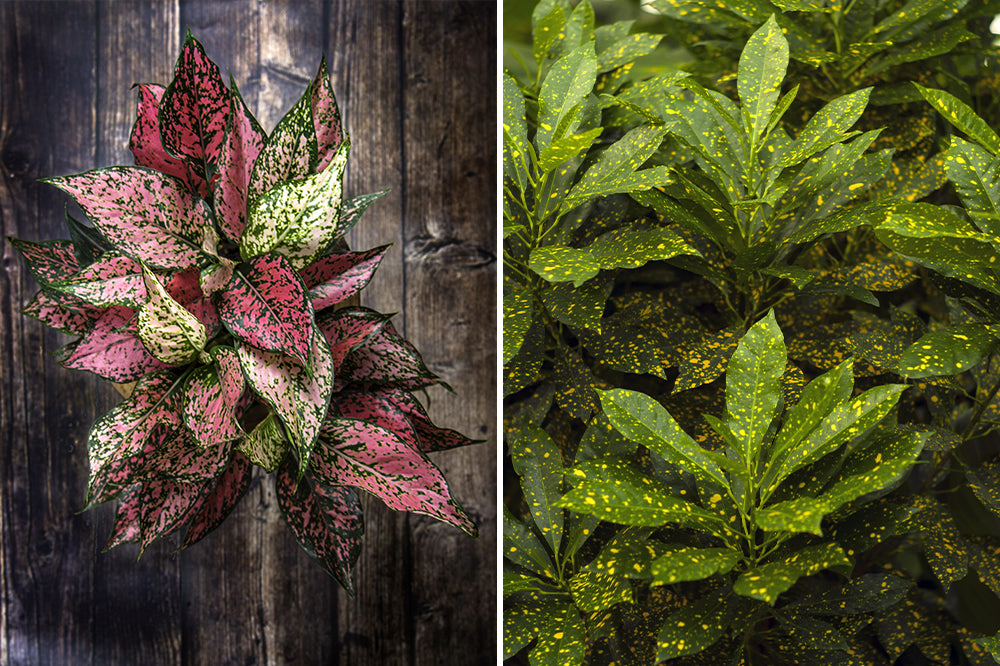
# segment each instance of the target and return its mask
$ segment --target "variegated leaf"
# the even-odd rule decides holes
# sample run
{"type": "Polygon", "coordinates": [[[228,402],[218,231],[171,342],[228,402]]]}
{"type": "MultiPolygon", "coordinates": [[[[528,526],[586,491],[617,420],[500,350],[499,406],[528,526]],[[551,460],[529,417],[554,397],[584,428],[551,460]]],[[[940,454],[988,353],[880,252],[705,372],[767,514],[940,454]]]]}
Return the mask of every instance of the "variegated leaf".
{"type": "Polygon", "coordinates": [[[103,306],[122,305],[138,309],[146,299],[146,288],[139,263],[132,258],[114,253],[107,253],[99,259],[85,268],[69,279],[54,283],[50,287],[74,296],[94,305],[103,306]]]}
{"type": "Polygon", "coordinates": [[[341,143],[346,139],[346,133],[342,123],[340,114],[329,78],[325,56],[321,60],[319,69],[311,87],[311,97],[310,102],[315,133],[317,157],[316,170],[321,172],[329,165],[341,143]]]}
{"type": "Polygon", "coordinates": [[[144,550],[158,538],[165,536],[181,526],[190,519],[199,506],[199,501],[204,495],[207,489],[211,487],[213,481],[184,482],[164,478],[144,482],[141,491],[141,506],[139,514],[140,538],[140,549],[144,550]]]}
{"type": "Polygon", "coordinates": [[[230,347],[219,346],[212,349],[212,355],[217,363],[199,367],[191,373],[185,386],[184,420],[187,427],[194,435],[197,442],[203,446],[215,445],[237,439],[245,434],[238,421],[237,407],[244,390],[245,383],[235,350],[230,347]]]}
{"type": "Polygon", "coordinates": [[[274,413],[270,413],[266,418],[256,425],[250,433],[237,444],[237,449],[245,455],[252,463],[261,467],[270,472],[275,471],[284,459],[289,447],[289,443],[282,431],[280,421],[274,413]]]}
{"type": "Polygon", "coordinates": [[[370,281],[374,273],[390,246],[386,245],[363,252],[350,252],[325,256],[301,270],[301,277],[309,291],[309,297],[312,301],[313,309],[317,311],[344,301],[360,292],[370,281]]]}
{"type": "Polygon", "coordinates": [[[147,168],[117,166],[89,171],[81,174],[44,180],[72,195],[94,222],[99,231],[122,252],[153,267],[169,270],[193,267],[201,254],[206,229],[212,226],[212,214],[206,202],[180,185],[176,179],[147,168]]]}
{"type": "Polygon", "coordinates": [[[224,258],[220,258],[220,262],[211,264],[200,271],[199,278],[199,284],[204,295],[208,297],[223,290],[229,283],[232,278],[236,264],[231,260],[224,258]]]}
{"type": "Polygon", "coordinates": [[[214,489],[200,500],[197,511],[190,524],[181,548],[189,547],[200,540],[222,523],[245,494],[252,480],[252,464],[241,454],[235,451],[226,469],[216,480],[214,489]]]}
{"type": "Polygon", "coordinates": [[[320,563],[349,593],[353,595],[351,571],[360,553],[361,540],[364,530],[362,508],[356,492],[349,488],[324,486],[296,478],[294,462],[289,458],[278,474],[276,480],[276,493],[279,507],[289,527],[303,549],[320,563]]]}
{"type": "Polygon", "coordinates": [[[143,451],[137,456],[133,464],[136,480],[146,480],[167,478],[183,482],[196,482],[213,479],[223,472],[231,458],[232,446],[227,442],[201,446],[185,428],[166,429],[161,428],[147,444],[143,451]]]}
{"type": "Polygon", "coordinates": [[[222,144],[218,162],[219,179],[216,184],[213,202],[219,228],[226,237],[235,242],[239,242],[246,223],[249,182],[253,166],[266,140],[266,134],[247,107],[235,84],[231,81],[232,96],[226,138],[222,144]]]}
{"type": "Polygon", "coordinates": [[[350,231],[355,225],[361,216],[372,203],[389,192],[388,189],[377,192],[359,195],[345,201],[341,204],[339,213],[340,219],[338,223],[338,235],[342,236],[350,231]]]}
{"type": "Polygon", "coordinates": [[[275,251],[288,257],[297,270],[311,264],[341,233],[339,226],[339,211],[342,194],[342,180],[350,143],[345,141],[338,149],[329,167],[323,172],[292,182],[282,183],[266,193],[251,205],[248,223],[242,238],[241,253],[244,259],[275,251]]]}
{"type": "Polygon", "coordinates": [[[156,84],[137,84],[138,91],[137,110],[137,117],[131,132],[129,146],[137,166],[149,167],[180,180],[191,190],[203,198],[208,198],[208,184],[204,177],[198,174],[190,164],[167,153],[162,144],[159,122],[159,107],[165,88],[156,84]]]}
{"type": "Polygon", "coordinates": [[[79,303],[81,307],[67,307],[61,299],[43,290],[38,292],[22,310],[23,314],[34,318],[48,326],[72,335],[86,335],[103,313],[103,309],[91,307],[81,301],[79,303]]]}
{"type": "Polygon", "coordinates": [[[326,484],[355,486],[372,493],[393,509],[425,514],[456,526],[471,535],[476,535],[476,527],[451,496],[447,483],[440,471],[419,451],[412,448],[391,431],[369,422],[348,418],[332,418],[324,423],[311,467],[318,479],[326,484]]]}
{"type": "Polygon", "coordinates": [[[271,253],[253,258],[234,272],[231,280],[219,299],[219,314],[227,329],[237,338],[261,350],[280,352],[305,363],[312,345],[313,319],[312,307],[300,277],[286,258],[278,254],[271,253]]]}
{"type": "Polygon", "coordinates": [[[204,296],[200,286],[200,275],[197,268],[173,274],[165,285],[166,291],[173,299],[198,318],[205,327],[208,339],[214,338],[223,327],[213,300],[204,296]]]}
{"type": "Polygon", "coordinates": [[[141,508],[142,490],[142,484],[135,484],[122,493],[111,534],[104,548],[104,552],[121,545],[138,541],[141,535],[140,531],[139,518],[141,508]]]}
{"type": "Polygon", "coordinates": [[[80,268],[71,242],[66,240],[50,240],[37,243],[9,237],[10,244],[21,253],[32,275],[40,285],[46,285],[68,279],[78,272],[80,268]]]}
{"type": "Polygon", "coordinates": [[[264,145],[253,167],[250,179],[248,194],[248,211],[252,211],[263,194],[282,183],[299,179],[315,172],[317,149],[317,140],[311,112],[312,86],[310,86],[296,103],[279,121],[264,145]]]}
{"type": "Polygon", "coordinates": [[[146,373],[166,367],[164,363],[151,355],[145,348],[137,334],[126,326],[135,315],[134,310],[120,306],[115,306],[106,310],[87,333],[69,353],[58,358],[59,363],[67,368],[88,370],[106,379],[120,383],[133,382],[146,373]]]}
{"type": "Polygon", "coordinates": [[[159,107],[159,123],[162,142],[166,151],[173,156],[190,160],[207,177],[212,176],[225,137],[230,104],[230,97],[217,66],[209,60],[201,45],[189,32],[175,67],[174,78],[165,91],[159,107]]]}
{"type": "Polygon", "coordinates": [[[331,351],[334,367],[339,369],[348,355],[356,348],[380,331],[388,321],[389,317],[375,311],[364,308],[345,308],[334,311],[328,311],[317,317],[317,325],[328,341],[331,351]]]}
{"type": "Polygon", "coordinates": [[[432,385],[438,382],[438,377],[425,366],[419,352],[407,341],[396,334],[391,323],[387,321],[378,331],[346,356],[340,375],[349,380],[377,384],[389,383],[402,386],[401,382],[405,382],[405,388],[415,388],[432,385]]]}
{"type": "Polygon", "coordinates": [[[432,423],[423,406],[411,392],[395,388],[384,388],[377,393],[384,396],[405,414],[416,431],[418,444],[421,451],[426,452],[445,450],[476,443],[455,430],[439,428],[432,423]]]}
{"type": "Polygon", "coordinates": [[[331,416],[337,416],[358,419],[372,423],[392,432],[405,442],[412,449],[421,450],[416,430],[401,408],[382,394],[366,391],[341,391],[334,394],[331,400],[331,416]]]}
{"type": "Polygon", "coordinates": [[[314,328],[312,338],[312,348],[305,366],[299,364],[289,357],[276,353],[261,350],[243,343],[238,344],[237,349],[244,375],[255,393],[275,411],[285,426],[287,435],[293,446],[299,461],[300,476],[304,472],[327,411],[334,384],[334,367],[329,346],[324,335],[314,328]]]}
{"type": "Polygon", "coordinates": [[[196,359],[202,351],[207,341],[207,330],[199,319],[171,297],[155,275],[143,265],[142,269],[147,291],[147,301],[139,311],[138,318],[138,333],[143,345],[156,358],[169,365],[182,365],[196,359]]]}

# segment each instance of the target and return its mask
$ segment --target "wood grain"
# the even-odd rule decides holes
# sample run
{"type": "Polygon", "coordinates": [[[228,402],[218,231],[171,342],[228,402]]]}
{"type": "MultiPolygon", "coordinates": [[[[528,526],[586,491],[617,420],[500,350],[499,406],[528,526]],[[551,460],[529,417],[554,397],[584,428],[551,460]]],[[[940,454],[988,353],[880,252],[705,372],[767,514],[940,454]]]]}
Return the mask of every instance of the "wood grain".
{"type": "Polygon", "coordinates": [[[168,81],[187,27],[199,38],[228,81],[228,71],[268,131],[303,92],[324,53],[353,144],[347,177],[347,196],[389,188],[347,239],[353,249],[394,243],[362,303],[397,315],[395,322],[457,393],[430,392],[434,420],[487,443],[432,456],[451,481],[452,491],[479,523],[481,536],[475,540],[431,519],[392,512],[366,497],[366,538],[355,576],[356,597],[347,596],[297,545],[279,518],[271,479],[258,476],[245,499],[222,527],[194,547],[177,554],[177,537],[155,544],[138,560],[133,545],[101,553],[114,519],[111,505],[82,513],[86,476],[86,437],[92,423],[120,399],[110,385],[87,373],[62,370],[49,354],[71,339],[19,314],[37,288],[16,252],[4,243],[0,293],[0,664],[486,664],[496,659],[495,352],[495,3],[340,0],[65,0],[3,0],[0,5],[0,224],[3,234],[33,240],[65,236],[62,195],[35,179],[131,161],[126,146],[136,103],[131,83],[168,81]]]}

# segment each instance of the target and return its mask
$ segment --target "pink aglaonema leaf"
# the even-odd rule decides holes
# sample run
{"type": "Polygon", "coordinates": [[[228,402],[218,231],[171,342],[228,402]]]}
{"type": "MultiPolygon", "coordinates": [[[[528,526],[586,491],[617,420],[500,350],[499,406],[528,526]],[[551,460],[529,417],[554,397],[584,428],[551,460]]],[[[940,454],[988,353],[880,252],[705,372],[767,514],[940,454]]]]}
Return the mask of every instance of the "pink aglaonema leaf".
{"type": "Polygon", "coordinates": [[[383,396],[404,412],[417,432],[419,449],[426,452],[446,450],[477,443],[454,430],[440,428],[434,425],[428,416],[423,406],[412,393],[406,390],[395,388],[386,388],[379,391],[375,394],[383,396]]]}
{"type": "Polygon", "coordinates": [[[117,166],[89,171],[81,174],[44,180],[72,195],[90,217],[103,235],[124,253],[153,267],[166,270],[186,269],[194,266],[201,253],[206,229],[212,226],[212,213],[206,202],[182,186],[176,179],[149,168],[117,166]]]}
{"type": "Polygon", "coordinates": [[[246,224],[247,201],[250,178],[253,166],[266,140],[266,135],[246,106],[234,82],[231,82],[231,106],[226,139],[222,145],[218,166],[219,178],[216,184],[214,203],[217,221],[223,234],[235,243],[239,241],[246,224]]]}
{"type": "Polygon", "coordinates": [[[241,256],[246,259],[273,251],[288,257],[297,270],[303,268],[317,259],[333,241],[342,235],[339,225],[339,210],[342,194],[342,178],[349,150],[349,142],[345,140],[338,149],[329,167],[324,171],[296,181],[282,183],[265,193],[251,206],[246,227],[241,240],[241,256]]]}
{"type": "Polygon", "coordinates": [[[139,311],[138,318],[138,333],[143,345],[156,358],[169,365],[182,365],[198,359],[207,341],[207,329],[198,318],[170,296],[155,274],[143,265],[142,270],[147,292],[147,300],[139,311]]]}
{"type": "Polygon", "coordinates": [[[172,479],[163,478],[144,482],[141,493],[142,497],[139,515],[140,533],[140,551],[144,551],[156,539],[167,535],[187,522],[198,508],[200,500],[212,486],[213,480],[194,482],[176,481],[172,479]]]}
{"type": "Polygon", "coordinates": [[[196,442],[192,434],[183,428],[164,431],[159,438],[151,438],[134,465],[137,480],[168,478],[178,481],[194,482],[206,479],[214,479],[226,468],[233,449],[230,442],[225,442],[203,446],[196,442]]]}
{"type": "Polygon", "coordinates": [[[408,445],[393,432],[370,422],[348,418],[331,418],[324,423],[312,460],[311,466],[318,480],[329,485],[350,485],[367,491],[380,498],[389,508],[425,514],[456,526],[471,535],[476,535],[476,527],[453,498],[443,475],[424,454],[408,445]]]}
{"type": "Polygon", "coordinates": [[[212,299],[203,295],[200,283],[200,274],[197,268],[173,274],[165,284],[166,291],[173,299],[198,318],[205,327],[208,339],[214,338],[221,331],[222,324],[216,307],[212,299]]]}
{"type": "Polygon", "coordinates": [[[124,487],[126,477],[115,473],[114,479],[108,478],[108,468],[114,463],[135,457],[142,453],[156,426],[181,427],[180,405],[180,390],[182,382],[174,373],[167,371],[149,373],[137,383],[129,397],[98,420],[91,430],[88,440],[88,454],[90,469],[90,478],[88,490],[88,503],[100,503],[101,499],[95,499],[109,481],[124,487]]]}
{"type": "Polygon", "coordinates": [[[303,549],[314,558],[353,596],[351,571],[359,555],[364,528],[361,504],[355,491],[345,487],[327,487],[313,483],[309,477],[298,480],[294,461],[289,457],[279,471],[276,480],[276,494],[279,507],[290,529],[303,549]]]}
{"type": "Polygon", "coordinates": [[[69,307],[64,304],[65,295],[55,296],[45,291],[39,291],[23,309],[22,313],[32,317],[51,327],[69,334],[80,335],[86,334],[103,313],[103,309],[94,307],[79,300],[77,307],[69,307]]]}
{"type": "Polygon", "coordinates": [[[229,92],[226,88],[218,68],[206,55],[200,43],[189,32],[175,67],[174,78],[165,91],[159,107],[159,124],[163,146],[169,154],[179,158],[187,159],[208,177],[213,173],[225,136],[230,105],[229,92]]]}
{"type": "Polygon", "coordinates": [[[386,245],[362,252],[351,252],[324,256],[302,270],[301,275],[306,286],[309,290],[309,294],[314,310],[320,310],[344,301],[357,294],[369,283],[377,268],[390,246],[386,245]]]}
{"type": "Polygon", "coordinates": [[[70,278],[79,271],[79,263],[74,253],[72,243],[67,240],[49,240],[36,243],[9,237],[10,244],[21,253],[32,275],[39,284],[43,286],[70,278]]]}
{"type": "Polygon", "coordinates": [[[351,381],[373,384],[391,384],[401,388],[414,389],[439,383],[438,377],[426,368],[418,351],[407,341],[395,333],[389,321],[379,331],[353,350],[345,359],[340,374],[351,381]]]}
{"type": "Polygon", "coordinates": [[[146,299],[146,288],[139,263],[132,258],[115,253],[107,253],[69,279],[51,284],[51,288],[70,294],[88,303],[99,306],[123,305],[134,308],[139,308],[146,299]]]}
{"type": "Polygon", "coordinates": [[[402,410],[383,395],[374,392],[345,390],[334,394],[331,400],[330,414],[334,417],[346,417],[370,422],[392,432],[413,449],[420,449],[419,440],[416,430],[402,410]]]}
{"type": "Polygon", "coordinates": [[[275,471],[285,457],[289,447],[289,442],[283,435],[278,417],[273,412],[263,420],[243,439],[237,444],[237,448],[254,464],[259,466],[270,472],[275,471]]]}
{"type": "Polygon", "coordinates": [[[116,512],[115,521],[108,541],[103,550],[107,551],[118,546],[139,541],[141,537],[140,523],[139,519],[141,510],[142,494],[142,484],[136,484],[129,487],[122,492],[116,512]]]}
{"type": "Polygon", "coordinates": [[[235,451],[227,467],[216,480],[214,489],[201,499],[181,547],[187,548],[203,538],[221,524],[243,497],[251,484],[252,476],[252,464],[241,454],[235,451]]]}
{"type": "Polygon", "coordinates": [[[127,325],[135,315],[135,310],[121,306],[112,306],[105,311],[81,340],[66,354],[56,358],[64,367],[91,371],[104,378],[115,382],[124,383],[134,381],[146,373],[167,367],[167,365],[150,354],[143,345],[136,332],[129,329],[127,325]]]}
{"type": "Polygon", "coordinates": [[[370,309],[359,307],[352,307],[333,311],[326,311],[317,317],[317,325],[328,341],[331,351],[334,367],[339,368],[347,356],[357,347],[376,334],[388,321],[389,317],[370,309]]]}
{"type": "Polygon", "coordinates": [[[148,167],[179,179],[191,190],[203,198],[208,198],[208,183],[190,164],[167,153],[162,144],[158,117],[160,104],[165,88],[156,84],[137,84],[138,91],[137,110],[137,117],[130,136],[129,148],[133,154],[136,165],[148,167]]]}
{"type": "Polygon", "coordinates": [[[232,278],[235,267],[235,262],[225,258],[220,258],[219,263],[214,263],[202,269],[199,278],[199,284],[204,295],[208,297],[223,290],[228,284],[232,278]]]}
{"type": "Polygon", "coordinates": [[[235,350],[225,347],[216,347],[211,351],[216,363],[196,368],[189,377],[185,389],[184,419],[186,425],[201,446],[215,445],[240,438],[245,434],[239,423],[237,409],[244,390],[244,381],[235,350]]]}
{"type": "Polygon", "coordinates": [[[390,190],[383,190],[378,192],[359,195],[345,201],[341,205],[339,214],[340,218],[338,232],[342,235],[347,234],[355,225],[362,215],[372,203],[386,194],[390,190]]]}
{"type": "Polygon", "coordinates": [[[313,322],[313,311],[300,277],[288,260],[280,255],[270,253],[250,260],[246,266],[234,272],[231,281],[219,298],[219,315],[228,330],[237,338],[259,349],[283,353],[305,363],[312,344],[313,322]]]}
{"type": "Polygon", "coordinates": [[[339,110],[329,78],[325,56],[321,60],[319,69],[311,87],[311,109],[317,144],[317,158],[316,171],[322,171],[330,164],[337,149],[344,140],[345,134],[339,110]]]}
{"type": "Polygon", "coordinates": [[[329,347],[324,336],[314,329],[311,352],[305,366],[287,356],[274,352],[267,352],[243,343],[236,345],[243,373],[254,392],[273,409],[284,425],[287,435],[300,462],[300,474],[304,472],[329,405],[334,383],[334,368],[329,347]]]}
{"type": "Polygon", "coordinates": [[[258,200],[265,193],[281,183],[303,178],[315,171],[317,144],[310,105],[311,92],[309,88],[288,112],[279,120],[271,135],[267,139],[254,164],[250,178],[247,201],[247,211],[252,210],[258,200]]]}

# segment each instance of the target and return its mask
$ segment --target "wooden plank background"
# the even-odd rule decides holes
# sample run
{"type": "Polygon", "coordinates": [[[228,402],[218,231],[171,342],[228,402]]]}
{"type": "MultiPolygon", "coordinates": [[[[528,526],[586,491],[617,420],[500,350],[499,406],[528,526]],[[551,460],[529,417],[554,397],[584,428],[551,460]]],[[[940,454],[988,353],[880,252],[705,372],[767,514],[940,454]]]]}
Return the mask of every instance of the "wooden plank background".
{"type": "Polygon", "coordinates": [[[175,553],[177,538],[154,544],[138,562],[133,545],[102,554],[114,513],[109,505],[81,514],[86,480],[86,436],[92,422],[120,400],[112,387],[93,375],[59,368],[49,354],[70,339],[18,313],[37,288],[16,252],[4,242],[0,296],[0,664],[338,664],[363,665],[484,664],[495,661],[496,446],[495,417],[496,151],[495,2],[348,0],[0,0],[0,224],[3,234],[33,240],[66,236],[61,214],[67,198],[35,179],[131,161],[126,142],[134,117],[134,82],[168,82],[187,27],[225,72],[229,69],[264,127],[269,130],[302,92],[326,51],[335,90],[352,139],[347,196],[391,187],[391,193],[372,207],[348,239],[354,249],[395,242],[362,303],[397,315],[397,325],[457,393],[431,390],[431,413],[437,422],[488,442],[461,450],[433,454],[457,497],[481,526],[478,540],[429,518],[394,513],[372,499],[365,504],[366,535],[355,577],[357,596],[351,599],[302,552],[281,521],[270,479],[259,479],[225,525],[189,551],[175,553]]]}

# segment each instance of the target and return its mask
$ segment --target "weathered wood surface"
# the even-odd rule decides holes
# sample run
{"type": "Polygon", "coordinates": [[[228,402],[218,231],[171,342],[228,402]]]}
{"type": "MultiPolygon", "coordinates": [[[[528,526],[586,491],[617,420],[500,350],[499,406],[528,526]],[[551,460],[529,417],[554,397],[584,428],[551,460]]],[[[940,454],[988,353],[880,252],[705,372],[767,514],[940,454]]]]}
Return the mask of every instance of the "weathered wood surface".
{"type": "Polygon", "coordinates": [[[0,664],[486,664],[495,661],[496,443],[495,420],[496,6],[493,2],[333,0],[66,0],[0,0],[0,224],[3,234],[34,240],[66,236],[61,215],[66,198],[35,179],[130,161],[126,143],[134,114],[133,82],[168,82],[186,27],[191,29],[222,69],[231,71],[248,103],[268,130],[301,93],[325,51],[335,90],[352,139],[347,195],[392,188],[365,216],[348,241],[356,249],[395,242],[362,303],[397,315],[396,324],[423,352],[427,363],[457,391],[431,390],[431,413],[437,422],[488,442],[434,456],[459,500],[480,524],[481,537],[474,540],[432,519],[396,513],[367,501],[365,545],[354,577],[358,595],[351,599],[300,550],[280,520],[270,480],[260,478],[225,525],[190,550],[175,554],[177,539],[156,544],[138,561],[132,545],[102,554],[113,516],[112,506],[81,513],[86,479],[85,439],[91,423],[120,399],[111,386],[89,374],[61,369],[48,355],[69,339],[18,313],[37,288],[14,249],[4,243],[0,293],[0,664]]]}

